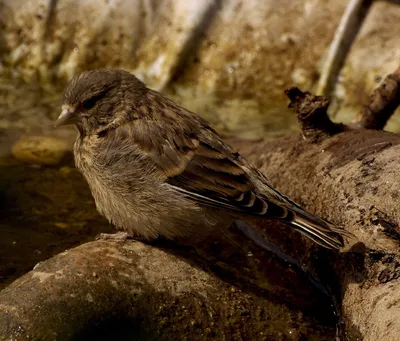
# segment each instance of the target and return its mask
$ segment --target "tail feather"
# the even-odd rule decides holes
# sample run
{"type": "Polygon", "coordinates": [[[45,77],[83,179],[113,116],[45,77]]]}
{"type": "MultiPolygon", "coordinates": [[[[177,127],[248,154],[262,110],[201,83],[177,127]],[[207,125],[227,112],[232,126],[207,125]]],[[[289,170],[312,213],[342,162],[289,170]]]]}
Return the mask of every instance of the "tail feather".
{"type": "Polygon", "coordinates": [[[274,190],[273,190],[280,199],[285,203],[284,205],[272,202],[268,199],[268,213],[270,213],[270,208],[276,211],[274,214],[277,218],[281,214],[281,219],[287,222],[295,229],[316,243],[326,248],[340,250],[344,245],[344,237],[351,239],[355,237],[352,234],[317,216],[307,212],[299,205],[287,197],[274,190]],[[277,207],[282,211],[278,212],[277,207]]]}
{"type": "Polygon", "coordinates": [[[323,226],[320,222],[316,223],[315,221],[308,220],[303,217],[296,216],[296,218],[290,222],[293,227],[301,233],[316,243],[326,248],[331,249],[339,249],[344,246],[343,237],[342,239],[339,233],[333,230],[338,230],[333,225],[326,222],[325,221],[323,226]]]}
{"type": "Polygon", "coordinates": [[[344,237],[351,239],[354,237],[352,234],[317,216],[309,213],[305,211],[295,203],[291,202],[294,205],[289,209],[293,214],[289,223],[297,230],[321,246],[331,249],[336,249],[338,250],[344,246],[344,237]]]}

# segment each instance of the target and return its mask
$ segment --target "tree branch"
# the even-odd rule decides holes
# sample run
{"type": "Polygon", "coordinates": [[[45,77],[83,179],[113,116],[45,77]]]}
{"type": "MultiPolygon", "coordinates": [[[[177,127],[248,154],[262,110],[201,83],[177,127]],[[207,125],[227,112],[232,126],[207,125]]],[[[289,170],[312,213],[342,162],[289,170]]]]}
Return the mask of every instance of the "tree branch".
{"type": "Polygon", "coordinates": [[[367,129],[383,130],[387,122],[400,104],[400,67],[386,77],[379,86],[375,89],[371,95],[368,103],[362,110],[356,124],[359,127],[367,129]]]}
{"type": "Polygon", "coordinates": [[[318,142],[328,137],[336,134],[345,130],[345,125],[333,123],[328,116],[327,111],[329,104],[329,100],[322,96],[315,96],[308,92],[303,92],[296,87],[293,87],[285,90],[285,93],[291,101],[289,105],[290,108],[294,108],[297,113],[298,120],[302,131],[303,137],[311,142],[318,142]]]}

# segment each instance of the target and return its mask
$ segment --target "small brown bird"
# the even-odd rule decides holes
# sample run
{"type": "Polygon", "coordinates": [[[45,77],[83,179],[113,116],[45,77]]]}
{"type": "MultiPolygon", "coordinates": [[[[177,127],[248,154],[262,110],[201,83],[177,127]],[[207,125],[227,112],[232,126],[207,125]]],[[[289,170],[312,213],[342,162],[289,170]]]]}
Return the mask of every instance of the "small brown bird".
{"type": "Polygon", "coordinates": [[[84,175],[89,185],[99,212],[118,228],[132,235],[138,235],[148,238],[163,236],[167,238],[196,237],[218,228],[228,228],[234,220],[250,220],[255,217],[275,218],[284,221],[317,243],[327,248],[338,249],[344,245],[341,236],[343,230],[306,211],[270,186],[265,176],[230,146],[199,116],[179,106],[159,93],[148,88],[131,73],[121,70],[93,70],[74,77],[69,83],[64,93],[62,111],[55,125],[75,124],[79,133],[74,146],[75,165],[84,175]]]}

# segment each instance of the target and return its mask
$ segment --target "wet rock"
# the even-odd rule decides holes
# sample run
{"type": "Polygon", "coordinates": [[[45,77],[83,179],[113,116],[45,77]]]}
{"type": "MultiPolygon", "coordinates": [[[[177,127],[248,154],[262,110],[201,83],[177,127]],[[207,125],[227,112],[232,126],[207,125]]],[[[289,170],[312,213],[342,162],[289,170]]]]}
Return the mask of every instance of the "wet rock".
{"type": "Polygon", "coordinates": [[[13,157],[22,163],[44,165],[56,165],[60,163],[68,153],[69,149],[68,143],[63,140],[54,137],[46,136],[26,136],[28,137],[23,137],[14,144],[12,148],[12,153],[13,157]]]}
{"type": "Polygon", "coordinates": [[[77,171],[76,170],[76,169],[71,167],[65,166],[61,167],[60,166],[59,172],[62,177],[67,178],[72,174],[77,171]]]}
{"type": "Polygon", "coordinates": [[[97,241],[88,243],[60,254],[45,262],[40,263],[31,271],[0,292],[0,340],[77,340],[160,340],[164,341],[181,340],[261,340],[315,341],[332,340],[334,336],[334,328],[320,326],[299,311],[242,290],[212,275],[182,259],[157,248],[137,242],[97,241]]]}

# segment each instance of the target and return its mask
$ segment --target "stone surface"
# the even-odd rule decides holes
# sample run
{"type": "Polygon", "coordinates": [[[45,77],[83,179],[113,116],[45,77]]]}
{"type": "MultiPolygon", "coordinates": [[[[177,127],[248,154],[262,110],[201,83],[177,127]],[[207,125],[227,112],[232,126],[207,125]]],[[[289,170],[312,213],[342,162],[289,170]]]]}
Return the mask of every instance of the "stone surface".
{"type": "Polygon", "coordinates": [[[59,340],[164,340],[249,340],[300,341],[306,339],[312,341],[330,340],[335,336],[332,328],[317,326],[313,320],[296,310],[290,310],[283,305],[266,300],[227,283],[179,258],[154,247],[135,242],[95,241],[67,251],[39,264],[30,272],[0,292],[0,340],[59,340]]]}
{"type": "Polygon", "coordinates": [[[44,165],[55,165],[59,164],[70,150],[68,143],[61,139],[49,136],[26,136],[18,140],[12,147],[12,153],[13,157],[22,163],[44,165]]]}

